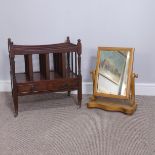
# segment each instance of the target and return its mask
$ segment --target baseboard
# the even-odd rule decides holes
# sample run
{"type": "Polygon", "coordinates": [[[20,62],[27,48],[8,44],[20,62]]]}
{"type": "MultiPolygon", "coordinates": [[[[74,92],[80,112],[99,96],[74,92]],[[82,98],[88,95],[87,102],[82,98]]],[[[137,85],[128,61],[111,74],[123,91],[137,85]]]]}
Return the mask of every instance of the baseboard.
{"type": "Polygon", "coordinates": [[[10,92],[11,90],[11,82],[8,80],[3,80],[5,81],[1,80],[0,81],[0,92],[10,92]]]}
{"type": "MultiPolygon", "coordinates": [[[[135,94],[138,95],[154,96],[155,96],[155,83],[136,83],[135,86],[135,94]]],[[[83,94],[92,94],[92,83],[90,82],[83,82],[83,94]]]]}
{"type": "MultiPolygon", "coordinates": [[[[151,96],[155,96],[155,83],[136,83],[135,90],[136,95],[142,95],[151,96]]],[[[11,90],[11,85],[9,80],[5,81],[2,81],[1,79],[0,84],[0,92],[10,92],[11,90]]],[[[92,83],[90,82],[83,82],[82,86],[83,88],[83,94],[92,94],[92,83]]]]}
{"type": "Polygon", "coordinates": [[[144,95],[151,96],[155,96],[155,83],[136,83],[135,86],[135,91],[136,95],[144,95]]]}

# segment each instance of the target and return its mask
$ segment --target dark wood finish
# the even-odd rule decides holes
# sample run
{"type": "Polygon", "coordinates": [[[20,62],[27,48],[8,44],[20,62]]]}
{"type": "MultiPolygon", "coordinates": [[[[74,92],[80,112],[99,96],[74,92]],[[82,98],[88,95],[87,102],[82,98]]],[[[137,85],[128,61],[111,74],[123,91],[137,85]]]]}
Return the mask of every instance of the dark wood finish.
{"type": "Polygon", "coordinates": [[[51,78],[49,77],[50,75],[49,76],[50,71],[49,64],[49,54],[39,54],[39,60],[40,64],[39,62],[40,66],[40,72],[42,75],[43,76],[47,79],[51,78]]]}
{"type": "Polygon", "coordinates": [[[65,77],[66,71],[66,64],[65,53],[53,53],[54,67],[55,72],[59,73],[62,77],[65,77]]]}
{"type": "Polygon", "coordinates": [[[52,44],[46,45],[14,45],[10,38],[8,41],[8,47],[10,63],[10,70],[11,84],[12,94],[14,106],[15,116],[19,115],[18,114],[18,96],[50,92],[54,92],[67,91],[69,96],[72,90],[77,90],[78,92],[77,99],[78,97],[78,103],[81,107],[82,93],[82,87],[81,64],[81,42],[79,39],[77,44],[70,43],[69,37],[68,36],[65,43],[52,44]],[[15,55],[23,55],[25,60],[25,73],[16,73],[15,68],[15,55]],[[33,71],[33,54],[39,54],[39,65],[40,71],[36,72],[33,71]],[[50,71],[50,67],[49,54],[53,52],[53,63],[54,69],[50,71]]]}
{"type": "Polygon", "coordinates": [[[33,75],[33,69],[32,65],[33,67],[32,62],[32,54],[30,55],[24,55],[25,61],[25,72],[27,76],[28,79],[32,80],[33,78],[32,73],[33,75]]]}

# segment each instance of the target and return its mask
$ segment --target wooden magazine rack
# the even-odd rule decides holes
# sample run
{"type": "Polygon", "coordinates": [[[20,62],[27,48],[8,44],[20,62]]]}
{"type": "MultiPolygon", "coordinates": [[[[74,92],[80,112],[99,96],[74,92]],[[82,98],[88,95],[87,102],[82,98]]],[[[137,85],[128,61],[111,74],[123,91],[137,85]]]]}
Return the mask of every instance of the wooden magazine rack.
{"type": "Polygon", "coordinates": [[[82,87],[81,64],[81,42],[82,41],[78,40],[77,44],[70,43],[69,37],[68,36],[65,43],[52,44],[46,45],[16,45],[8,38],[8,47],[10,63],[11,86],[13,99],[15,116],[19,115],[18,114],[18,96],[22,96],[26,95],[42,93],[49,92],[53,92],[68,91],[68,96],[72,90],[78,90],[78,103],[81,107],[82,93],[82,87]],[[25,72],[21,73],[16,73],[15,62],[15,55],[23,55],[25,60],[25,72]],[[33,54],[39,54],[39,65],[40,71],[33,71],[33,54]],[[53,62],[50,62],[49,56],[53,56],[53,62]],[[53,70],[50,69],[52,65],[53,65],[53,70]]]}

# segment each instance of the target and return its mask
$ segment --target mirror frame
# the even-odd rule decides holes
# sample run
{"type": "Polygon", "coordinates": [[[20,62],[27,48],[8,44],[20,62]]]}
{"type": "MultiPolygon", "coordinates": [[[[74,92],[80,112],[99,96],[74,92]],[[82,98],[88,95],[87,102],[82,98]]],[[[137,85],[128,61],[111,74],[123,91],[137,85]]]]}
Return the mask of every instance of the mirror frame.
{"type": "Polygon", "coordinates": [[[130,48],[116,47],[98,47],[97,57],[96,68],[94,83],[94,96],[100,96],[113,98],[124,99],[129,99],[130,97],[130,92],[131,78],[133,69],[134,53],[134,48],[130,48]],[[109,93],[105,94],[107,93],[101,93],[97,92],[98,77],[99,69],[101,55],[102,54],[100,53],[106,51],[117,51],[115,52],[120,51],[124,52],[126,51],[130,52],[130,56],[129,60],[128,69],[127,83],[126,94],[125,96],[121,95],[109,94],[111,93],[107,94],[109,93]]]}

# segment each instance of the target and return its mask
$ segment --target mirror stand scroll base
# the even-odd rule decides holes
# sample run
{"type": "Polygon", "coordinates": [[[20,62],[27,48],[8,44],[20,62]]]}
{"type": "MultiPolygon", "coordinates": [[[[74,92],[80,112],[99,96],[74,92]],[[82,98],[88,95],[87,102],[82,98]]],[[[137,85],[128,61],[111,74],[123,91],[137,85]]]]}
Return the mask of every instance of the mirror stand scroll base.
{"type": "MultiPolygon", "coordinates": [[[[95,71],[92,71],[91,74],[92,74],[93,86],[93,95],[91,96],[89,101],[87,105],[88,108],[97,108],[102,109],[107,111],[111,111],[120,112],[124,113],[128,115],[132,115],[136,110],[137,108],[137,104],[135,100],[135,78],[138,78],[138,75],[134,73],[131,74],[132,78],[131,76],[130,94],[129,96],[130,96],[128,100],[129,104],[123,104],[118,101],[116,102],[99,99],[97,96],[94,95],[94,85],[95,75],[95,71]]],[[[103,96],[102,98],[104,98],[103,96]]]]}

